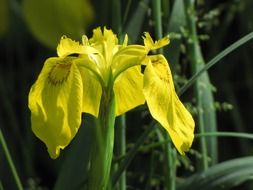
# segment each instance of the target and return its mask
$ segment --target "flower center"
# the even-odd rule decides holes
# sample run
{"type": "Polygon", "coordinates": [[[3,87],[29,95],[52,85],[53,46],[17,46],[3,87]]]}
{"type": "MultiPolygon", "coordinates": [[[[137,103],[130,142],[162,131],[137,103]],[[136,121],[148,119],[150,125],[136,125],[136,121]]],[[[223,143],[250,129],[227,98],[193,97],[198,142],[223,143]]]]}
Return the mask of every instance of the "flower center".
{"type": "Polygon", "coordinates": [[[63,60],[63,62],[59,62],[54,65],[51,69],[48,75],[48,77],[49,83],[55,86],[62,85],[66,80],[67,82],[68,77],[70,73],[71,64],[73,63],[69,62],[66,62],[68,61],[63,60]]]}

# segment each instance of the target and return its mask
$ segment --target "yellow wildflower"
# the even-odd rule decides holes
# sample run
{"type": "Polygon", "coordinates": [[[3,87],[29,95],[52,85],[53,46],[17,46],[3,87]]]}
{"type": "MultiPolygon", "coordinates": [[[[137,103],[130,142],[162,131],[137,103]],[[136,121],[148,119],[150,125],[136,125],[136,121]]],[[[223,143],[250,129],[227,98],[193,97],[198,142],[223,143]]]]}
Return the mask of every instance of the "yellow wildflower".
{"type": "Polygon", "coordinates": [[[145,33],[144,41],[144,45],[127,45],[127,35],[122,45],[118,44],[118,40],[115,34],[110,30],[97,28],[93,32],[93,36],[89,40],[87,36],[83,36],[81,44],[65,37],[62,38],[57,48],[58,57],[51,58],[47,59],[41,72],[37,80],[31,89],[29,96],[29,107],[32,113],[31,119],[33,132],[47,145],[48,151],[52,158],[56,158],[59,154],[61,149],[65,148],[71,141],[75,135],[81,123],[81,115],[83,112],[92,114],[93,116],[98,117],[102,92],[112,88],[115,98],[116,105],[115,116],[120,115],[142,104],[146,101],[152,115],[169,133],[178,151],[182,154],[190,148],[193,140],[194,122],[190,114],[177,97],[168,63],[162,55],[148,56],[149,51],[159,48],[168,44],[170,40],[166,37],[158,41],[154,42],[148,33],[145,33]],[[141,73],[141,64],[147,65],[143,73],[141,73]]]}

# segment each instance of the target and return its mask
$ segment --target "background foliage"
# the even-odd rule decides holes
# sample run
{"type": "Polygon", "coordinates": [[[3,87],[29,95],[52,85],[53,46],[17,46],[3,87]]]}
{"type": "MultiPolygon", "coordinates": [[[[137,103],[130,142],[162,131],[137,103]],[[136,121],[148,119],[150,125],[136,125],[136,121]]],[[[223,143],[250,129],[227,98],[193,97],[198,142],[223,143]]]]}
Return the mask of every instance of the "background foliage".
{"type": "MultiPolygon", "coordinates": [[[[171,38],[171,44],[163,51],[170,62],[170,66],[174,74],[174,78],[179,94],[181,88],[193,74],[197,72],[210,60],[228,46],[253,30],[253,0],[217,0],[209,1],[199,0],[194,2],[195,8],[193,8],[190,0],[144,0],[136,1],[130,0],[90,1],[80,0],[74,1],[44,0],[44,5],[38,6],[43,1],[15,0],[0,0],[0,129],[5,139],[22,184],[27,189],[81,189],[87,176],[88,157],[91,139],[90,130],[92,123],[89,116],[84,115],[84,123],[75,139],[56,161],[50,159],[43,144],[31,133],[30,115],[27,105],[27,98],[29,90],[38,75],[46,58],[56,56],[56,47],[58,39],[63,35],[79,40],[84,31],[89,37],[94,27],[105,26],[114,30],[120,38],[127,32],[131,43],[137,42],[142,43],[141,37],[144,31],[148,31],[156,38],[169,34],[171,38]]],[[[185,158],[177,154],[168,139],[158,125],[153,123],[145,105],[136,109],[117,120],[114,166],[112,176],[112,180],[121,179],[115,189],[240,189],[253,189],[251,180],[253,176],[252,138],[253,88],[253,72],[252,59],[253,45],[251,41],[225,57],[213,68],[204,73],[181,97],[193,114],[196,122],[196,137],[192,148],[185,158]],[[124,171],[128,165],[125,175],[121,176],[120,167],[124,171]],[[227,131],[235,133],[214,133],[218,131],[227,131]],[[122,143],[126,136],[126,144],[122,143]],[[207,132],[212,132],[206,137],[207,132]]],[[[11,170],[2,147],[0,147],[0,189],[17,189],[11,170]]]]}

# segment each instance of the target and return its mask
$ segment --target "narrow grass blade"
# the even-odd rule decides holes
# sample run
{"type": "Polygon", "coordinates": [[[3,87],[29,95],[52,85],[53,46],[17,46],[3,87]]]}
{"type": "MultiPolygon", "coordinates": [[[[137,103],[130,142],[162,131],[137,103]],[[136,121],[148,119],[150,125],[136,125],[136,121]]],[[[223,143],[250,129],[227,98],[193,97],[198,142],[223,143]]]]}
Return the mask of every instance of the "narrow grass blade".
{"type": "Polygon", "coordinates": [[[200,133],[195,135],[196,138],[207,136],[214,137],[212,136],[223,137],[233,137],[242,138],[249,139],[253,140],[253,134],[245,133],[233,132],[229,132],[223,131],[221,132],[212,132],[200,133]]]}
{"type": "Polygon", "coordinates": [[[189,80],[187,84],[186,84],[180,89],[178,94],[181,95],[190,87],[195,83],[199,76],[201,76],[204,72],[208,70],[222,59],[226,56],[231,53],[238,48],[248,42],[253,39],[253,32],[250,32],[250,33],[241,38],[222,51],[212,59],[200,70],[192,76],[189,80]]]}
{"type": "Polygon", "coordinates": [[[0,143],[3,149],[3,152],[5,155],[11,171],[13,175],[15,184],[16,184],[16,188],[19,190],[23,190],[23,186],[22,185],[18,174],[15,166],[13,162],[13,160],[11,156],[8,148],[6,142],[2,133],[2,131],[0,128],[0,143]]]}

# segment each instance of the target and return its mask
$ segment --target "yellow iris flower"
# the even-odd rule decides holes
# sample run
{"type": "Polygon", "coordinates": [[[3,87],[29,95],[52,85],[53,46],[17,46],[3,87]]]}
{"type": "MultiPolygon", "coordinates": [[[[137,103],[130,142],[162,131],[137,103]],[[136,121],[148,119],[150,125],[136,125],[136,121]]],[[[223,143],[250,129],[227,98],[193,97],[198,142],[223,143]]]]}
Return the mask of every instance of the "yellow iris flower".
{"type": "Polygon", "coordinates": [[[71,141],[79,129],[81,122],[81,113],[86,112],[98,118],[99,109],[101,100],[102,92],[108,88],[112,88],[115,96],[116,112],[116,116],[120,115],[142,104],[146,101],[152,116],[167,130],[178,151],[182,154],[189,149],[193,141],[194,123],[192,117],[180,101],[176,94],[169,65],[163,55],[148,55],[149,51],[165,46],[169,43],[169,39],[166,37],[158,41],[154,42],[148,33],[145,33],[144,40],[144,45],[127,45],[127,35],[122,45],[118,44],[118,40],[115,34],[110,30],[97,28],[93,32],[93,36],[89,39],[84,35],[81,44],[63,36],[57,48],[58,57],[53,57],[46,60],[39,76],[29,93],[29,106],[31,113],[32,129],[36,136],[43,141],[46,145],[51,158],[57,158],[60,153],[60,149],[64,149],[71,141]],[[141,64],[146,65],[144,73],[141,73],[141,64]]]}

